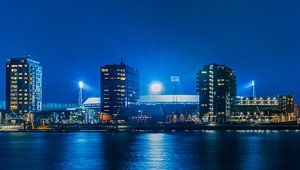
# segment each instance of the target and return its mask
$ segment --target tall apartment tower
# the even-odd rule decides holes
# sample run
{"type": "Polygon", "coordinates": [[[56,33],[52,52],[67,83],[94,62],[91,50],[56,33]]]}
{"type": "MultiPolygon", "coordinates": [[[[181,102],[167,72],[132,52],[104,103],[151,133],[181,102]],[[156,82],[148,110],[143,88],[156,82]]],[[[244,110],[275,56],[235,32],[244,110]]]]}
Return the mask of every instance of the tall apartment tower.
{"type": "Polygon", "coordinates": [[[199,105],[200,103],[199,109],[200,115],[205,122],[217,122],[221,123],[226,121],[226,117],[234,112],[235,101],[237,93],[236,75],[233,70],[228,67],[224,65],[213,64],[209,64],[202,67],[197,74],[197,90],[199,93],[199,105]]]}
{"type": "Polygon", "coordinates": [[[9,113],[14,114],[21,116],[27,113],[32,112],[37,112],[42,110],[42,68],[39,62],[33,60],[28,57],[22,58],[11,58],[7,59],[6,68],[6,109],[9,113]]]}
{"type": "Polygon", "coordinates": [[[103,115],[108,115],[115,120],[126,120],[130,115],[129,110],[136,104],[139,97],[139,74],[138,70],[129,66],[124,63],[122,58],[120,64],[112,64],[101,67],[101,86],[100,90],[101,94],[101,111],[103,115]]]}

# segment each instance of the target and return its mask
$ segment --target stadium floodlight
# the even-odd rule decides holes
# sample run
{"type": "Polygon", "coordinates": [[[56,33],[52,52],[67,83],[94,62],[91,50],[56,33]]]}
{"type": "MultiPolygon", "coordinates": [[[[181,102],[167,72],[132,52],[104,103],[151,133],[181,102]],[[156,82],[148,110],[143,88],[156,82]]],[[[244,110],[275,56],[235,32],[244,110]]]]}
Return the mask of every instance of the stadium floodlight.
{"type": "Polygon", "coordinates": [[[78,84],[79,85],[79,89],[78,104],[81,109],[82,108],[83,98],[83,90],[84,84],[81,80],[78,84]]]}
{"type": "Polygon", "coordinates": [[[84,85],[84,84],[81,80],[79,83],[79,88],[82,89],[83,89],[84,85]]]}
{"type": "Polygon", "coordinates": [[[162,91],[163,87],[163,85],[162,84],[158,82],[155,82],[151,84],[150,89],[152,93],[160,93],[162,91]]]}
{"type": "Polygon", "coordinates": [[[255,81],[253,79],[251,83],[252,89],[252,97],[256,97],[255,86],[255,81]]]}
{"type": "Polygon", "coordinates": [[[179,82],[180,80],[179,81],[179,76],[171,76],[171,82],[179,82]]]}
{"type": "Polygon", "coordinates": [[[177,89],[179,84],[180,78],[179,80],[179,76],[171,76],[171,80],[173,88],[173,101],[174,103],[177,102],[177,89]]]}

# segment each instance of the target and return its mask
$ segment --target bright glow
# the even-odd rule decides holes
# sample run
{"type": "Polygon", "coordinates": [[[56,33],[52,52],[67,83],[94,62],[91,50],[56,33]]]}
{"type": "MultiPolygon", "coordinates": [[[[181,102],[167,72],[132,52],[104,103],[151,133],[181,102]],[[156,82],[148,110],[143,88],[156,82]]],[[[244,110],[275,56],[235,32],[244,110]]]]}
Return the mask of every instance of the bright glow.
{"type": "Polygon", "coordinates": [[[84,84],[81,80],[79,83],[79,88],[81,88],[81,90],[84,86],[84,84]]]}
{"type": "Polygon", "coordinates": [[[150,88],[151,92],[156,93],[160,93],[162,91],[162,87],[163,88],[161,83],[155,82],[157,83],[152,83],[150,88]]]}
{"type": "Polygon", "coordinates": [[[251,88],[255,86],[255,81],[253,80],[248,83],[247,84],[245,87],[246,88],[251,88]]]}

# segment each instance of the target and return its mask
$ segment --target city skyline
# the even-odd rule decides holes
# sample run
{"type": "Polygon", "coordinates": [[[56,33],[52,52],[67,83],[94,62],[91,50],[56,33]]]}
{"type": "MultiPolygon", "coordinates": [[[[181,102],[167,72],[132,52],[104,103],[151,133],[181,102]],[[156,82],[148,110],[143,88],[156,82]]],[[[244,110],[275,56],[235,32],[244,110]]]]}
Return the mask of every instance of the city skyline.
{"type": "Polygon", "coordinates": [[[300,112],[300,81],[299,77],[300,49],[300,1],[292,0],[282,1],[264,0],[84,0],[0,0],[0,97],[0,169],[171,169],[297,169],[300,165],[300,112]]]}
{"type": "MultiPolygon", "coordinates": [[[[180,78],[179,94],[197,94],[195,87],[195,74],[201,66],[210,63],[224,64],[236,71],[238,86],[238,95],[251,96],[251,89],[244,88],[252,79],[256,81],[257,96],[275,96],[281,94],[293,94],[298,102],[300,80],[294,77],[298,72],[299,53],[297,40],[299,36],[298,31],[300,27],[297,18],[299,14],[295,7],[299,2],[270,3],[272,1],[231,3],[198,2],[182,3],[178,1],[156,1],[152,3],[144,1],[125,3],[116,1],[106,2],[63,2],[53,1],[48,4],[16,1],[1,2],[0,18],[3,22],[0,32],[1,39],[0,44],[0,65],[4,68],[7,57],[25,56],[29,52],[35,60],[40,61],[44,71],[43,90],[43,98],[45,102],[76,102],[78,91],[77,85],[78,81],[83,81],[90,87],[84,91],[85,98],[100,95],[99,88],[99,70],[101,66],[110,63],[118,63],[121,57],[130,65],[140,70],[141,80],[141,94],[147,94],[149,84],[153,81],[159,81],[165,85],[165,94],[172,94],[168,90],[171,85],[170,76],[177,74],[180,78]]],[[[1,83],[0,88],[0,100],[5,100],[5,84],[1,83]]],[[[1,82],[5,81],[5,72],[3,68],[0,77],[1,82]]]]}
{"type": "MultiPolygon", "coordinates": [[[[174,95],[173,87],[174,88],[171,83],[170,84],[169,86],[164,87],[165,84],[164,84],[160,81],[155,80],[148,84],[147,91],[146,93],[142,94],[143,95],[174,95]],[[159,91],[153,91],[152,87],[153,85],[157,85],[161,86],[159,91]],[[167,93],[164,92],[167,91],[167,93]]],[[[260,96],[262,95],[254,96],[253,90],[254,86],[256,90],[256,87],[255,80],[251,80],[249,83],[242,87],[247,89],[246,95],[241,95],[237,93],[236,97],[259,97],[257,98],[265,97],[269,97],[267,96],[260,96]]],[[[79,83],[80,88],[85,90],[83,91],[88,91],[92,88],[89,85],[84,82],[80,80],[80,81],[76,82],[76,86],[77,93],[78,93],[78,85],[79,83]]],[[[28,59],[28,60],[40,63],[39,61],[35,61],[35,59],[29,55],[26,57],[13,57],[5,59],[7,64],[10,60],[19,59],[28,59]]],[[[198,76],[199,70],[195,73],[195,87],[196,93],[191,94],[193,95],[199,95],[198,86],[198,76]]],[[[99,87],[102,81],[100,76],[100,79],[99,77],[101,74],[101,69],[106,66],[109,65],[118,65],[117,61],[112,63],[103,65],[100,68],[100,72],[98,76],[100,82],[99,87]]],[[[210,64],[205,64],[200,67],[199,69],[202,70],[204,66],[205,67],[209,66],[210,65],[218,65],[223,67],[227,67],[227,65],[220,64],[214,63],[208,63],[210,64]]],[[[102,97],[101,96],[101,91],[98,96],[97,95],[91,96],[85,95],[84,101],[85,100],[92,97],[102,97]]],[[[276,95],[269,95],[272,96],[276,96],[285,95],[283,94],[279,94],[279,93],[276,95]]],[[[182,93],[180,93],[176,93],[176,95],[187,95],[182,93]]],[[[124,60],[122,56],[120,59],[122,64],[124,60]]],[[[234,70],[232,69],[233,73],[234,71],[235,78],[236,80],[236,74],[234,70]]],[[[76,96],[77,101],[78,103],[78,94],[76,96]]],[[[135,71],[139,71],[137,67],[135,71]]],[[[50,102],[46,100],[46,104],[50,102]]],[[[293,94],[289,94],[287,95],[291,95],[296,96],[293,94]]],[[[170,76],[170,78],[174,77],[175,76],[170,76]]],[[[43,97],[43,101],[44,99],[46,97],[43,97]]],[[[43,66],[42,63],[41,66],[43,66]]],[[[239,89],[236,90],[239,91],[239,89]]],[[[72,102],[75,103],[76,103],[76,102],[72,102]]]]}

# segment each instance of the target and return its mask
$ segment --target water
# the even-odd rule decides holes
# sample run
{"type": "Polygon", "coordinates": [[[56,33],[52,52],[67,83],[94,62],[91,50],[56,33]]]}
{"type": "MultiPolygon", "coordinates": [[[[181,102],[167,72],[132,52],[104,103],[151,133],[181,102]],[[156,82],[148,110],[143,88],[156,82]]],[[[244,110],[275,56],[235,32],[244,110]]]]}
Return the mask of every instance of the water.
{"type": "Polygon", "coordinates": [[[180,132],[158,133],[100,133],[94,132],[60,133],[0,133],[0,169],[66,169],[70,170],[77,169],[171,169],[300,169],[300,132],[293,131],[200,131],[198,132],[180,132]]]}

